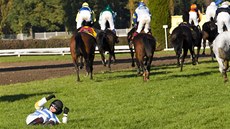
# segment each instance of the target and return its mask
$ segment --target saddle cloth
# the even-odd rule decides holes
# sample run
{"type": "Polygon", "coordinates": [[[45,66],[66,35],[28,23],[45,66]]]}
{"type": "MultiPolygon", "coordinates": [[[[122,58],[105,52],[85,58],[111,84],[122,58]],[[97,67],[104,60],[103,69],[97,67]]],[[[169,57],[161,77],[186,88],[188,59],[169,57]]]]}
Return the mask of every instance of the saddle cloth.
{"type": "Polygon", "coordinates": [[[79,32],[83,32],[87,33],[96,38],[97,34],[93,28],[88,26],[84,26],[80,28],[82,29],[79,30],[79,32]]]}

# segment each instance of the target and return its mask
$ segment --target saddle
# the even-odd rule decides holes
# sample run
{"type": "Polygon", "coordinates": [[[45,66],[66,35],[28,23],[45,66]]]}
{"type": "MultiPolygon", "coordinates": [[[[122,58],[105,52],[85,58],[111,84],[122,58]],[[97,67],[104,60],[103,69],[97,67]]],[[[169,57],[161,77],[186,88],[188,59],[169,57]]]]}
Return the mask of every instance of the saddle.
{"type": "Polygon", "coordinates": [[[84,32],[89,34],[95,38],[96,38],[97,34],[95,30],[91,27],[87,26],[84,26],[80,28],[79,32],[84,32]]]}

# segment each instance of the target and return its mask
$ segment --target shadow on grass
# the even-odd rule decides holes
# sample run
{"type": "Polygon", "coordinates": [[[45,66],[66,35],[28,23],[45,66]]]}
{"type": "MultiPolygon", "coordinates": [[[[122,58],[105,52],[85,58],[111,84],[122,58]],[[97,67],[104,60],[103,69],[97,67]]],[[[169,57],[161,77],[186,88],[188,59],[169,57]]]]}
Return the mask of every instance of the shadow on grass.
{"type": "Polygon", "coordinates": [[[32,94],[23,94],[9,95],[1,96],[0,98],[0,102],[9,101],[7,102],[12,102],[17,101],[22,99],[26,99],[30,97],[41,95],[47,95],[55,93],[53,92],[42,92],[44,93],[32,94]]]}
{"type": "Polygon", "coordinates": [[[213,74],[219,72],[217,71],[210,71],[208,72],[204,72],[193,74],[188,74],[184,75],[186,74],[180,75],[174,75],[170,76],[173,78],[177,77],[175,78],[181,77],[186,78],[200,76],[204,76],[213,74]]]}

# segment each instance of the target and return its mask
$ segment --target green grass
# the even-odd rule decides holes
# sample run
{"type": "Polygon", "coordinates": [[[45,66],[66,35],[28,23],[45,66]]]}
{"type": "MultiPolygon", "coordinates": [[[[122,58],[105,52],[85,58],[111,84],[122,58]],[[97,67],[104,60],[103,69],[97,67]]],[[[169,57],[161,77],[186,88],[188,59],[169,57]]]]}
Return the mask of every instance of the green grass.
{"type": "MultiPolygon", "coordinates": [[[[223,83],[223,79],[218,70],[218,66],[217,62],[210,62],[210,58],[202,60],[200,64],[196,66],[189,64],[185,64],[183,73],[174,65],[164,65],[151,68],[150,82],[143,82],[141,76],[137,77],[135,69],[126,70],[94,74],[94,80],[90,80],[87,76],[81,75],[81,82],[76,82],[76,77],[73,75],[60,78],[9,85],[0,86],[0,129],[21,129],[32,128],[24,123],[28,114],[34,112],[34,103],[41,98],[51,93],[55,94],[57,98],[61,99],[70,109],[68,124],[62,124],[54,127],[64,129],[78,128],[85,129],[91,128],[96,129],[184,129],[217,129],[230,128],[230,90],[229,83],[223,83]]],[[[44,128],[42,125],[33,128],[44,128]]]]}

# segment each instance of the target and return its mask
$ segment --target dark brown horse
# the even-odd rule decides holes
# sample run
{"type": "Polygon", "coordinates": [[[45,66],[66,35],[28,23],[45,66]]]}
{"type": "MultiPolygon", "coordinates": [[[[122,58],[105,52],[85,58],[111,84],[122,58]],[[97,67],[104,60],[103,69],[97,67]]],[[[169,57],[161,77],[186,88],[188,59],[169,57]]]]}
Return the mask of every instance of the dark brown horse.
{"type": "Polygon", "coordinates": [[[90,79],[93,79],[93,75],[92,77],[93,71],[93,64],[95,53],[96,42],[95,38],[91,35],[85,32],[75,32],[71,38],[70,47],[71,54],[74,66],[76,70],[77,77],[77,81],[80,81],[79,72],[79,57],[80,59],[84,58],[86,68],[87,76],[88,74],[90,75],[90,79]]]}
{"type": "Polygon", "coordinates": [[[148,81],[149,80],[149,76],[150,72],[151,63],[153,59],[154,52],[156,48],[156,41],[154,37],[152,35],[144,33],[139,33],[138,35],[133,38],[133,42],[135,51],[136,58],[136,62],[138,69],[138,74],[143,76],[144,81],[148,81]],[[146,66],[145,68],[144,60],[146,60],[146,66]]]}
{"type": "Polygon", "coordinates": [[[211,53],[212,61],[214,61],[214,54],[212,49],[212,45],[214,40],[218,34],[217,27],[217,26],[212,18],[211,21],[207,22],[204,23],[202,27],[202,31],[203,35],[202,37],[203,41],[203,54],[205,54],[206,40],[208,40],[208,43],[210,47],[211,53]]]}
{"type": "Polygon", "coordinates": [[[174,48],[176,54],[177,60],[177,65],[178,67],[181,66],[181,70],[182,72],[183,68],[184,61],[187,55],[189,49],[192,57],[192,64],[195,65],[196,63],[194,49],[194,45],[192,36],[192,32],[190,28],[187,26],[183,25],[179,25],[179,26],[175,28],[172,32],[171,37],[171,43],[174,48]],[[180,62],[180,58],[183,58],[181,60],[180,62]],[[182,50],[183,51],[183,55],[182,52],[182,50]],[[182,53],[182,57],[181,56],[182,53]]]}
{"type": "Polygon", "coordinates": [[[115,43],[118,43],[118,38],[111,30],[107,29],[104,31],[102,31],[98,32],[96,39],[99,52],[100,52],[103,65],[106,66],[106,62],[107,64],[105,57],[105,52],[108,51],[109,55],[108,63],[108,67],[111,71],[111,61],[113,56],[114,63],[116,61],[115,52],[114,53],[115,49],[115,43]]]}
{"type": "Polygon", "coordinates": [[[196,26],[192,24],[191,26],[190,24],[190,27],[192,34],[194,46],[198,47],[197,48],[196,59],[196,63],[198,63],[198,59],[200,55],[200,52],[202,40],[202,32],[200,28],[198,27],[200,26],[196,26]]]}
{"type": "Polygon", "coordinates": [[[132,41],[133,35],[137,28],[135,27],[134,27],[128,32],[127,36],[128,44],[130,51],[132,62],[132,67],[135,67],[134,58],[133,46],[132,41]]]}

